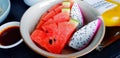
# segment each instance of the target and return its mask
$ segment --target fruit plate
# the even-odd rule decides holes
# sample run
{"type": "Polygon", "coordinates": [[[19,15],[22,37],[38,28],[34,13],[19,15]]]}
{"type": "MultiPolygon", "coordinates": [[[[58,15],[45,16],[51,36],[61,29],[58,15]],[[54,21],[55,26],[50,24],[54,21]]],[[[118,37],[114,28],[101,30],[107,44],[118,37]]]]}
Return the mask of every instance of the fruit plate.
{"type": "MultiPolygon", "coordinates": [[[[59,57],[63,58],[61,57],[65,58],[68,57],[66,58],[73,57],[79,57],[84,55],[92,51],[93,50],[99,45],[103,38],[105,30],[105,27],[103,22],[101,19],[101,24],[99,29],[98,30],[98,31],[93,39],[93,41],[91,41],[91,43],[84,49],[80,51],[75,51],[75,50],[70,48],[68,49],[69,48],[64,48],[62,52],[61,53],[63,54],[56,54],[48,52],[45,50],[41,48],[34,43],[31,38],[32,38],[34,37],[30,37],[31,33],[35,28],[35,27],[39,21],[39,19],[42,15],[43,13],[47,12],[48,9],[57,4],[62,2],[63,0],[58,1],[58,0],[47,0],[42,2],[35,4],[37,5],[34,5],[28,9],[27,10],[22,17],[20,23],[21,21],[20,28],[21,34],[23,38],[25,43],[33,50],[37,53],[41,55],[43,55],[47,57],[53,57],[58,58],[56,57],[60,58],[59,57]]],[[[99,16],[98,12],[94,10],[96,9],[92,8],[87,4],[84,1],[76,0],[76,4],[77,2],[80,6],[83,13],[83,15],[85,18],[85,22],[88,23],[94,20],[97,20],[97,16],[99,16]]],[[[64,28],[60,26],[64,25],[65,29],[65,30],[69,30],[67,29],[66,28],[69,25],[66,25],[66,23],[61,25],[61,24],[58,23],[58,28],[64,28]]],[[[61,29],[59,29],[60,32],[62,30],[63,33],[64,31],[61,29]]],[[[67,36],[66,34],[62,33],[63,34],[67,36]]],[[[55,18],[53,19],[57,22],[55,19],[55,18]]],[[[50,30],[49,28],[48,32],[49,34],[49,30],[50,30]]],[[[49,43],[48,41],[45,42],[49,43]]],[[[64,17],[63,15],[62,19],[64,17]]],[[[65,17],[64,21],[66,19],[65,17]]],[[[72,30],[72,28],[69,29],[72,30]]],[[[60,37],[62,37],[61,35],[60,37]]],[[[37,38],[39,38],[38,36],[37,38]]],[[[68,33],[69,35],[69,32],[68,33]]],[[[44,39],[44,36],[43,37],[44,39]]],[[[56,41],[57,43],[57,40],[56,41]]]]}
{"type": "MultiPolygon", "coordinates": [[[[35,58],[33,57],[38,58],[42,58],[40,57],[45,58],[47,57],[44,57],[40,55],[39,55],[33,51],[23,42],[23,43],[15,47],[10,49],[7,49],[3,50],[5,49],[0,49],[0,58],[35,58]]],[[[120,40],[114,43],[108,47],[107,47],[100,52],[99,52],[95,50],[88,54],[82,57],[79,58],[112,58],[116,55],[117,55],[119,54],[116,54],[120,52],[120,40]]],[[[23,0],[10,0],[12,5],[11,6],[10,14],[8,16],[6,20],[2,23],[0,24],[3,24],[10,21],[20,21],[21,18],[23,14],[28,8],[28,6],[24,4],[23,0]]],[[[107,27],[106,30],[109,30],[105,32],[107,33],[105,34],[106,38],[103,39],[105,39],[109,38],[111,36],[113,36],[111,35],[115,33],[115,32],[120,30],[120,27],[116,27],[112,28],[107,27]]]]}

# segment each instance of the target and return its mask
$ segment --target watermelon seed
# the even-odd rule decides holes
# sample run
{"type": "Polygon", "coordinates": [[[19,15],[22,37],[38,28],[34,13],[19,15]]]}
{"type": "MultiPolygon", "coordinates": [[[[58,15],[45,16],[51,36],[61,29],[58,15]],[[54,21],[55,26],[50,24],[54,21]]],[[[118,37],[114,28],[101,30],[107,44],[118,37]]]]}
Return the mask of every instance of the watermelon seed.
{"type": "Polygon", "coordinates": [[[47,33],[48,33],[48,30],[44,31],[47,33]]]}
{"type": "Polygon", "coordinates": [[[49,42],[49,44],[53,45],[52,44],[52,39],[50,39],[49,42]]]}
{"type": "Polygon", "coordinates": [[[54,43],[56,41],[55,37],[54,39],[54,43]]]}

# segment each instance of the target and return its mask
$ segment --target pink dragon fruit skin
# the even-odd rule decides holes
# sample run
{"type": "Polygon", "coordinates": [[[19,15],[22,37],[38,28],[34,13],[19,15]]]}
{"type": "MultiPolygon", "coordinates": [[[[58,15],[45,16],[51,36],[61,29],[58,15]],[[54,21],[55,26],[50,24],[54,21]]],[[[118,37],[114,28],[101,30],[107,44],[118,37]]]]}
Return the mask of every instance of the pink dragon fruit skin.
{"type": "Polygon", "coordinates": [[[100,20],[102,19],[99,19],[95,20],[91,22],[84,26],[73,34],[73,37],[70,39],[69,46],[77,50],[81,50],[88,46],[94,37],[100,27],[102,21],[100,20]]]}
{"type": "Polygon", "coordinates": [[[75,1],[71,9],[71,15],[70,13],[71,18],[75,19],[75,20],[79,21],[78,29],[82,27],[84,23],[83,24],[84,20],[83,17],[79,4],[78,5],[76,1],[75,1]]]}

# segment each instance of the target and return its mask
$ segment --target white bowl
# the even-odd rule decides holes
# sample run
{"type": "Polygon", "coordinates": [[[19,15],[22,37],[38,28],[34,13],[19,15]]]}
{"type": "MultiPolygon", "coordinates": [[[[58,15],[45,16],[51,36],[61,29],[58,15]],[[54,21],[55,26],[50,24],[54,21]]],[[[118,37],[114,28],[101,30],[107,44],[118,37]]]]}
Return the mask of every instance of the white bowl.
{"type": "MultiPolygon", "coordinates": [[[[103,38],[105,31],[105,27],[103,21],[102,22],[102,23],[99,30],[98,31],[95,37],[89,46],[82,50],[77,52],[70,53],[68,52],[72,52],[72,50],[67,50],[66,48],[65,52],[67,52],[67,54],[54,54],[46,51],[38,47],[31,39],[30,35],[31,33],[34,29],[36,25],[39,21],[40,16],[44,13],[51,7],[56,4],[62,2],[62,0],[51,0],[47,1],[41,2],[29,8],[24,14],[21,20],[20,28],[21,34],[26,44],[33,50],[39,54],[43,55],[47,57],[53,57],[58,58],[56,57],[60,58],[61,57],[66,58],[75,57],[79,57],[84,55],[90,52],[96,48],[101,42],[103,38]]],[[[85,17],[87,21],[88,22],[92,21],[98,18],[99,15],[97,11],[90,7],[89,5],[82,1],[78,0],[77,1],[79,4],[81,8],[81,10],[82,10],[84,14],[83,14],[85,17]]]]}
{"type": "MultiPolygon", "coordinates": [[[[19,25],[19,22],[9,22],[7,23],[6,23],[0,26],[0,32],[4,32],[2,31],[10,27],[17,26],[19,27],[20,23],[19,25]]],[[[20,39],[20,40],[13,44],[9,45],[0,45],[0,48],[5,49],[12,48],[18,45],[23,42],[23,39],[20,39]]]]}
{"type": "Polygon", "coordinates": [[[0,0],[0,7],[2,10],[2,14],[0,16],[0,23],[1,23],[5,20],[8,15],[10,11],[11,3],[10,5],[10,0],[0,0]]]}

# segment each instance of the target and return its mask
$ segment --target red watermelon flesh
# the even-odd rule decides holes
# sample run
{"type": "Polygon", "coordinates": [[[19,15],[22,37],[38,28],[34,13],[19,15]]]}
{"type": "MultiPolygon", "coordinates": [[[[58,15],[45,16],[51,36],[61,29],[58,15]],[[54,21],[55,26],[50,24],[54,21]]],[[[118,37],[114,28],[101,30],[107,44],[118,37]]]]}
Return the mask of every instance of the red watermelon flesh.
{"type": "Polygon", "coordinates": [[[44,31],[49,34],[49,33],[52,34],[50,33],[56,34],[58,32],[57,29],[57,24],[55,23],[51,24],[42,26],[43,31],[44,31]]]}
{"type": "Polygon", "coordinates": [[[49,12],[44,13],[41,17],[40,19],[41,19],[36,28],[39,29],[41,29],[41,27],[44,23],[47,24],[45,23],[49,24],[46,22],[46,23],[44,22],[48,20],[48,22],[50,22],[52,21],[48,19],[52,19],[54,16],[55,15],[61,12],[62,7],[61,4],[57,4],[59,5],[53,6],[54,7],[50,9],[49,12]]]}
{"type": "Polygon", "coordinates": [[[53,18],[56,23],[67,21],[69,21],[70,17],[70,14],[66,12],[62,12],[54,16],[54,18],[53,18]]]}
{"type": "Polygon", "coordinates": [[[53,11],[54,10],[63,4],[60,3],[58,4],[57,4],[51,7],[48,11],[49,12],[53,11]]]}
{"type": "Polygon", "coordinates": [[[56,50],[53,50],[57,48],[58,47],[54,47],[55,46],[51,44],[55,42],[52,42],[55,40],[51,40],[55,37],[51,36],[47,36],[47,35],[44,31],[40,30],[35,30],[32,34],[31,36],[32,40],[36,43],[50,52],[55,53],[59,53],[57,52],[53,52],[56,50]],[[52,45],[53,47],[51,47],[52,45]]]}
{"type": "Polygon", "coordinates": [[[48,13],[46,13],[40,18],[40,22],[38,24],[36,28],[39,29],[41,29],[41,27],[46,21],[50,19],[50,21],[55,14],[55,13],[56,12],[52,11],[48,13]],[[46,15],[46,16],[45,17],[45,15],[46,15]]]}
{"type": "Polygon", "coordinates": [[[75,30],[76,25],[75,27],[75,25],[68,22],[62,22],[58,24],[58,25],[54,23],[55,24],[51,24],[43,26],[42,26],[44,30],[36,30],[32,33],[31,37],[33,41],[34,41],[39,45],[44,48],[48,51],[53,53],[57,53],[57,54],[61,53],[61,52],[65,46],[68,41],[70,37],[73,33],[75,30]]]}
{"type": "Polygon", "coordinates": [[[43,25],[47,25],[50,24],[55,23],[51,17],[49,20],[48,18],[48,22],[47,20],[43,25]]]}
{"type": "Polygon", "coordinates": [[[63,44],[66,44],[69,39],[72,35],[73,33],[76,29],[76,25],[73,24],[69,22],[61,22],[63,23],[59,23],[58,26],[58,35],[59,39],[61,36],[64,40],[65,38],[65,43],[63,44]]]}
{"type": "Polygon", "coordinates": [[[32,32],[31,37],[33,41],[38,42],[36,43],[42,42],[42,38],[43,40],[46,36],[46,33],[40,30],[36,30],[38,29],[34,30],[34,32],[32,32]]]}
{"type": "Polygon", "coordinates": [[[51,18],[55,15],[57,14],[53,11],[50,12],[44,17],[40,19],[44,20],[42,21],[46,21],[51,18]]]}
{"type": "Polygon", "coordinates": [[[42,20],[41,19],[36,28],[37,29],[41,29],[41,26],[46,22],[42,20]]]}
{"type": "Polygon", "coordinates": [[[40,29],[42,25],[44,25],[44,24],[50,24],[50,23],[54,23],[55,22],[55,23],[59,23],[59,22],[65,22],[65,21],[69,21],[70,18],[70,16],[69,16],[70,14],[67,13],[67,12],[62,12],[55,15],[53,17],[55,17],[53,19],[50,17],[51,15],[47,17],[48,19],[45,18],[41,19],[40,23],[37,25],[37,29],[40,29]],[[48,17],[49,17],[49,18],[48,17]]]}
{"type": "Polygon", "coordinates": [[[53,10],[57,13],[56,14],[60,13],[62,8],[63,8],[62,4],[61,6],[59,6],[55,9],[53,10]]]}
{"type": "Polygon", "coordinates": [[[52,18],[54,18],[55,22],[59,22],[59,21],[61,22],[61,21],[64,21],[65,20],[65,21],[68,21],[70,17],[68,17],[69,16],[69,13],[61,13],[63,6],[62,3],[60,3],[56,5],[49,9],[46,13],[43,14],[40,19],[41,19],[40,22],[38,23],[38,25],[37,25],[37,29],[40,29],[42,25],[48,20],[52,18]],[[60,17],[60,16],[62,16],[63,14],[65,14],[66,16],[63,17],[60,17]],[[57,17],[60,17],[58,20],[57,17]],[[61,19],[64,19],[64,20],[61,20],[61,19]],[[66,15],[67,14],[67,15],[66,15]],[[64,18],[65,18],[65,19],[64,18]],[[44,22],[45,21],[45,22],[44,22]]]}
{"type": "Polygon", "coordinates": [[[39,23],[34,31],[31,35],[32,40],[40,46],[46,50],[52,53],[56,53],[57,54],[61,53],[64,48],[67,44],[67,43],[72,35],[76,29],[77,26],[74,24],[70,22],[70,13],[66,11],[64,12],[62,12],[63,7],[62,4],[58,4],[52,7],[52,8],[47,11],[48,12],[44,14],[40,19],[41,19],[39,23]]]}

